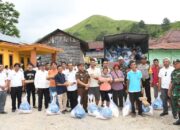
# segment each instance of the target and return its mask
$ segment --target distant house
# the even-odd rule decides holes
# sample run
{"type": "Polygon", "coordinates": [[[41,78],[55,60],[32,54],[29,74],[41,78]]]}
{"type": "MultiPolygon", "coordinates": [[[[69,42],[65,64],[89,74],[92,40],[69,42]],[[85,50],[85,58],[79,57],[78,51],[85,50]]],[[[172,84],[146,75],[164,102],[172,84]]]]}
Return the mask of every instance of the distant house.
{"type": "Polygon", "coordinates": [[[86,53],[86,57],[96,58],[98,61],[98,63],[102,63],[102,59],[104,58],[104,45],[103,41],[95,41],[91,42],[88,42],[88,45],[89,49],[86,53]]]}
{"type": "Polygon", "coordinates": [[[27,63],[30,62],[34,64],[36,67],[37,59],[36,55],[44,55],[48,54],[51,55],[51,61],[56,61],[56,55],[63,51],[62,49],[59,49],[45,45],[39,44],[28,44],[23,42],[23,44],[19,38],[17,38],[10,36],[4,35],[0,33],[0,64],[11,66],[15,64],[16,63],[20,63],[24,66],[22,67],[26,67],[27,63]]]}
{"type": "MultiPolygon", "coordinates": [[[[88,44],[84,41],[70,34],[59,29],[56,29],[56,30],[50,33],[37,41],[36,42],[36,43],[45,44],[58,48],[62,48],[64,51],[64,52],[57,56],[57,62],[59,63],[63,61],[67,62],[80,63],[84,63],[84,55],[86,50],[88,50],[88,44]]],[[[48,55],[44,56],[40,56],[43,58],[41,58],[42,62],[49,62],[49,60],[50,56],[48,55]]]]}
{"type": "Polygon", "coordinates": [[[176,59],[180,59],[180,30],[172,30],[170,31],[166,34],[160,38],[155,40],[151,40],[149,43],[149,59],[151,63],[152,63],[152,62],[154,58],[158,58],[160,61],[161,64],[162,62],[165,57],[169,57],[171,61],[171,62],[176,59]]]}

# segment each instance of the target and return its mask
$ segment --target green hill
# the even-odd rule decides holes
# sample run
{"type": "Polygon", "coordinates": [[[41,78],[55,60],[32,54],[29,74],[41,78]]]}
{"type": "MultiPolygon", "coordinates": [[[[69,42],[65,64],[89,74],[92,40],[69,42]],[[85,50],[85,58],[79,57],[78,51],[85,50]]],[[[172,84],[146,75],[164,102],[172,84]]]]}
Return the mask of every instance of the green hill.
{"type": "Polygon", "coordinates": [[[75,36],[87,41],[98,40],[102,40],[105,35],[121,33],[129,32],[134,33],[147,33],[151,36],[149,37],[158,37],[162,35],[167,31],[171,29],[180,29],[180,22],[170,23],[170,25],[165,29],[163,29],[161,25],[149,24],[145,24],[142,22],[131,21],[125,20],[114,20],[105,16],[95,15],[94,15],[90,17],[77,24],[72,27],[65,30],[66,31],[75,36]]]}

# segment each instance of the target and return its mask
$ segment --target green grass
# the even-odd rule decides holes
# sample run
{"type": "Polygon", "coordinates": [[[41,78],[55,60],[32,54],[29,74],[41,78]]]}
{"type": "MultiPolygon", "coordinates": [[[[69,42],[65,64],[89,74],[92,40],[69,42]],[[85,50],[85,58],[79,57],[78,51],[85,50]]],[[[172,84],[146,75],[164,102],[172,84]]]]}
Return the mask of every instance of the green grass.
{"type": "Polygon", "coordinates": [[[171,29],[180,29],[180,21],[172,23],[170,25],[168,29],[168,30],[163,30],[161,26],[162,25],[157,25],[147,24],[143,27],[140,27],[138,23],[140,22],[125,20],[114,20],[108,17],[99,15],[94,15],[90,17],[77,24],[72,27],[65,30],[66,31],[75,36],[84,40],[89,41],[98,40],[102,40],[103,38],[103,36],[113,34],[129,32],[140,33],[148,33],[152,38],[158,37],[164,34],[165,32],[171,29]]]}

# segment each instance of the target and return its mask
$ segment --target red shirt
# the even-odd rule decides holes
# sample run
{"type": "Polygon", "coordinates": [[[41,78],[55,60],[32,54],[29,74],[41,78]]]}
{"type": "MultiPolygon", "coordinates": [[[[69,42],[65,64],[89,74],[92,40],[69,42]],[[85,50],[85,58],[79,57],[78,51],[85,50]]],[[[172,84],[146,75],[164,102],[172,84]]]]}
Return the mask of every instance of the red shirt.
{"type": "Polygon", "coordinates": [[[154,66],[154,65],[151,67],[152,71],[152,82],[153,86],[157,86],[157,85],[159,78],[158,76],[160,68],[159,66],[154,66]]]}

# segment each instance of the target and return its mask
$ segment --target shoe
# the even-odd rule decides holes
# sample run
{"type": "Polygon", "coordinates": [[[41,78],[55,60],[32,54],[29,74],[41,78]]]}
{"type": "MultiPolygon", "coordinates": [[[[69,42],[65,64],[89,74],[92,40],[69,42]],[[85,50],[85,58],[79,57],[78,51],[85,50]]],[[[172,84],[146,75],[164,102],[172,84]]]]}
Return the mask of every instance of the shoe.
{"type": "Polygon", "coordinates": [[[145,117],[145,115],[141,113],[142,114],[138,114],[139,116],[144,117],[145,117]]]}
{"type": "Polygon", "coordinates": [[[136,112],[132,112],[131,115],[132,117],[136,117],[136,112]]]}
{"type": "Polygon", "coordinates": [[[4,112],[0,112],[0,114],[7,114],[7,112],[3,111],[4,112]]]}
{"type": "Polygon", "coordinates": [[[60,113],[65,114],[67,112],[64,110],[60,113]]]}
{"type": "Polygon", "coordinates": [[[17,110],[12,110],[12,112],[15,112],[17,110]]]}
{"type": "Polygon", "coordinates": [[[34,106],[32,107],[36,109],[38,107],[34,106]]]}
{"type": "Polygon", "coordinates": [[[42,109],[40,108],[38,108],[38,111],[42,111],[42,109]]]}
{"type": "Polygon", "coordinates": [[[168,115],[168,112],[164,112],[159,115],[162,116],[168,115]]]}
{"type": "Polygon", "coordinates": [[[178,120],[177,121],[172,124],[174,125],[180,125],[180,119],[178,120]]]}

